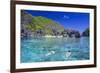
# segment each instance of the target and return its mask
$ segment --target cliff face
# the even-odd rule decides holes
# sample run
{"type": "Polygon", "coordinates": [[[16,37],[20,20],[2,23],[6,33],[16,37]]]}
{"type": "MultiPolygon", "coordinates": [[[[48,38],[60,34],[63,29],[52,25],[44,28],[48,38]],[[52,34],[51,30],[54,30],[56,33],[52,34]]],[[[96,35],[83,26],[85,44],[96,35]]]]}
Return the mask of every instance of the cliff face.
{"type": "Polygon", "coordinates": [[[29,37],[31,33],[31,30],[27,29],[26,26],[28,26],[31,22],[32,24],[32,16],[31,15],[27,13],[22,10],[21,13],[21,35],[22,39],[24,37],[29,37]]]}
{"type": "Polygon", "coordinates": [[[45,17],[39,16],[33,16],[30,14],[22,10],[21,13],[21,35],[22,39],[24,37],[32,37],[36,36],[37,38],[37,36],[52,35],[56,36],[61,35],[64,37],[68,37],[67,36],[71,37],[75,37],[79,38],[80,37],[80,33],[78,31],[72,30],[68,30],[66,29],[58,23],[52,20],[45,17]]]}
{"type": "Polygon", "coordinates": [[[23,11],[21,11],[21,33],[22,37],[27,37],[39,35],[39,36],[44,35],[48,35],[46,34],[51,35],[55,35],[57,33],[61,34],[62,30],[63,32],[64,30],[63,26],[60,25],[56,22],[52,20],[45,17],[39,16],[33,16],[23,11]]]}
{"type": "Polygon", "coordinates": [[[69,29],[65,29],[62,33],[63,37],[67,37],[67,36],[72,38],[73,37],[80,38],[80,33],[78,31],[69,29]]]}

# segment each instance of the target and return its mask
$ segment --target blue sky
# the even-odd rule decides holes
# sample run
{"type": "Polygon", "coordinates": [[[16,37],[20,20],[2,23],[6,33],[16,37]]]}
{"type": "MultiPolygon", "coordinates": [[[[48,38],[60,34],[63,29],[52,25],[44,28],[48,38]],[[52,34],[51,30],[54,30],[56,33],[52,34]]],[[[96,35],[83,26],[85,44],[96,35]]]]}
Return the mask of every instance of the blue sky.
{"type": "Polygon", "coordinates": [[[89,17],[89,13],[84,13],[80,12],[82,13],[76,12],[60,12],[56,11],[58,12],[54,11],[44,11],[30,10],[23,10],[25,11],[32,15],[33,16],[42,16],[53,20],[54,21],[58,22],[60,25],[64,26],[64,28],[68,29],[66,28],[70,29],[77,30],[81,32],[82,33],[85,29],[89,27],[89,22],[90,18],[89,17]]]}

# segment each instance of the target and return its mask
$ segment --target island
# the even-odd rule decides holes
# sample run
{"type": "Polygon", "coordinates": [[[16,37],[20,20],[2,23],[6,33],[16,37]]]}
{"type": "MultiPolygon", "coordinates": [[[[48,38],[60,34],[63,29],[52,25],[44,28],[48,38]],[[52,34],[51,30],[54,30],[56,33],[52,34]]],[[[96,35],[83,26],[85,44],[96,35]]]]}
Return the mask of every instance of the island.
{"type": "Polygon", "coordinates": [[[26,38],[41,37],[59,37],[57,38],[62,37],[67,37],[74,38],[72,37],[77,38],[79,38],[83,36],[89,37],[89,28],[88,28],[81,34],[79,31],[67,28],[65,28],[61,25],[59,25],[61,24],[51,19],[41,16],[33,16],[30,14],[24,11],[21,11],[21,38],[26,38]]]}

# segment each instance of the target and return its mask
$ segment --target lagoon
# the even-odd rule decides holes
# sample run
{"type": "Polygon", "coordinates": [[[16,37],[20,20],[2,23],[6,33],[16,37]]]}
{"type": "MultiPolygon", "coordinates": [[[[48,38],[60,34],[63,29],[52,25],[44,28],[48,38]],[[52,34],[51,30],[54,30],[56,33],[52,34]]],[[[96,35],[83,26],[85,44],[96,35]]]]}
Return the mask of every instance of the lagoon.
{"type": "Polygon", "coordinates": [[[22,52],[20,52],[21,60],[20,58],[21,63],[25,63],[38,62],[45,62],[60,61],[68,61],[83,60],[89,60],[90,56],[89,58],[89,49],[90,51],[89,42],[89,37],[73,38],[66,38],[62,37],[64,38],[60,37],[62,38],[52,37],[54,38],[48,37],[49,38],[43,37],[45,38],[37,38],[25,39],[21,39],[21,47],[20,51],[22,52]]]}

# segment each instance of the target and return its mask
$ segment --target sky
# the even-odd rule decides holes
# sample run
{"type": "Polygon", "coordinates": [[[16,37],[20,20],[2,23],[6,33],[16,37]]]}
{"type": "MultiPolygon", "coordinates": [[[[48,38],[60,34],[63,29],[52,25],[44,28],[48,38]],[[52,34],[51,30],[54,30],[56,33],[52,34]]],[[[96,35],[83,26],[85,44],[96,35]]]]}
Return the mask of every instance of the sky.
{"type": "Polygon", "coordinates": [[[33,16],[42,16],[50,19],[54,21],[55,21],[61,25],[66,29],[71,29],[79,31],[81,33],[86,30],[89,26],[89,22],[90,18],[89,17],[89,13],[84,13],[80,12],[82,13],[76,12],[65,12],[51,11],[44,11],[30,10],[23,10],[26,12],[32,15],[33,16]]]}

